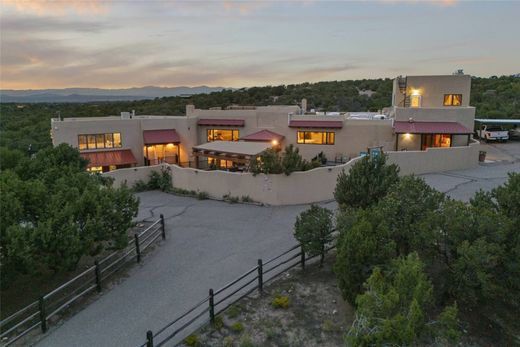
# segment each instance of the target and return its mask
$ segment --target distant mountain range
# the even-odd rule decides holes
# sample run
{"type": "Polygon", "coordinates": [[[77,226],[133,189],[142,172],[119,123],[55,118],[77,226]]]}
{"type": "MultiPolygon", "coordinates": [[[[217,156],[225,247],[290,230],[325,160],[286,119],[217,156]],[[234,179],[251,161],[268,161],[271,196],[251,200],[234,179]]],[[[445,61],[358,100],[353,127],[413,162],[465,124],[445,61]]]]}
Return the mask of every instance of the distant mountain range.
{"type": "Polygon", "coordinates": [[[221,91],[229,88],[204,86],[192,87],[161,87],[147,86],[145,87],[122,89],[79,88],[52,89],[32,90],[0,90],[0,102],[5,103],[11,102],[16,103],[50,103],[65,102],[76,103],[100,101],[127,101],[134,100],[153,99],[158,97],[177,96],[188,96],[194,94],[201,94],[221,91]]]}

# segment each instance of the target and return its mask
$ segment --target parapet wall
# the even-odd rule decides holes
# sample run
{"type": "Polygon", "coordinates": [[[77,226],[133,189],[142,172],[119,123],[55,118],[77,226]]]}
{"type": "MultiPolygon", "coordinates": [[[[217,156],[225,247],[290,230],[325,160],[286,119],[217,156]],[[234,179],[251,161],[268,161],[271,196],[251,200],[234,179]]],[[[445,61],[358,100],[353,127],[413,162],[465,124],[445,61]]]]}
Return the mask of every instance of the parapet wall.
{"type": "MultiPolygon", "coordinates": [[[[362,158],[358,157],[345,164],[331,167],[322,167],[303,172],[295,172],[288,176],[283,174],[275,175],[268,175],[260,174],[255,176],[250,173],[236,173],[217,170],[213,171],[207,171],[165,164],[156,166],[122,169],[103,174],[115,179],[115,185],[120,185],[125,182],[130,187],[138,180],[147,181],[151,172],[170,168],[173,187],[208,193],[210,197],[221,198],[225,195],[241,198],[246,196],[255,201],[270,205],[290,205],[332,200],[337,178],[342,169],[348,171],[355,162],[362,158]]],[[[470,146],[446,148],[434,148],[423,151],[413,151],[387,152],[390,162],[399,165],[402,175],[419,174],[452,170],[468,169],[478,165],[478,153],[479,147],[477,142],[473,142],[470,146]]]]}

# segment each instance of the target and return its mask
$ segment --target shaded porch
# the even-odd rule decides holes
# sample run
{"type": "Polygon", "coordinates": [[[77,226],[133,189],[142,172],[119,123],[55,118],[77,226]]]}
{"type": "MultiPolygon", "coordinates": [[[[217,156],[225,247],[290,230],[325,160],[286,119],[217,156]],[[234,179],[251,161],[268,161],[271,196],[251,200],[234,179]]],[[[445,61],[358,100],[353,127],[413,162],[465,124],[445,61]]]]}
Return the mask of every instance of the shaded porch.
{"type": "Polygon", "coordinates": [[[195,167],[202,169],[222,169],[232,171],[248,171],[251,161],[255,160],[266,150],[273,147],[272,142],[241,142],[216,141],[193,147],[193,155],[195,158],[195,167]]]}
{"type": "Polygon", "coordinates": [[[147,130],[143,131],[143,138],[144,146],[143,150],[144,156],[144,162],[145,166],[156,165],[162,163],[175,164],[179,164],[180,152],[180,138],[175,129],[163,129],[159,130],[147,130]]]}
{"type": "Polygon", "coordinates": [[[472,131],[461,124],[457,122],[436,122],[394,121],[394,133],[396,138],[395,147],[396,151],[404,151],[408,150],[415,151],[423,151],[429,148],[444,148],[464,146],[468,146],[470,142],[472,131]]]}

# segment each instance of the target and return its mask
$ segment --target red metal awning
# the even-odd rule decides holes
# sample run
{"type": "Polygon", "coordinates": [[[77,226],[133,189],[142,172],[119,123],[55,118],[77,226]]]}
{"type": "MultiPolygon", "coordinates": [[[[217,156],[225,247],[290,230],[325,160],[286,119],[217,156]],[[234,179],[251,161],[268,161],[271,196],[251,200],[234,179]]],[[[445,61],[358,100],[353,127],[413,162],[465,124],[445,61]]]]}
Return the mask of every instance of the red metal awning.
{"type": "Polygon", "coordinates": [[[242,127],[245,125],[245,121],[242,119],[199,119],[197,124],[200,126],[233,126],[242,127]]]}
{"type": "Polygon", "coordinates": [[[343,127],[343,123],[342,121],[314,120],[290,120],[289,123],[289,127],[296,128],[341,128],[343,127]]]}
{"type": "Polygon", "coordinates": [[[275,140],[279,142],[283,140],[284,136],[268,130],[263,130],[247,135],[239,139],[246,141],[262,141],[269,142],[275,140]]]}
{"type": "Polygon", "coordinates": [[[180,143],[180,138],[175,129],[163,129],[161,130],[147,130],[143,131],[143,136],[144,144],[148,145],[155,144],[179,143],[180,143]]]}
{"type": "Polygon", "coordinates": [[[470,134],[473,132],[461,124],[457,122],[421,122],[417,121],[412,122],[404,121],[394,121],[394,132],[397,134],[407,133],[414,134],[470,134]]]}
{"type": "Polygon", "coordinates": [[[124,150],[103,151],[97,152],[93,152],[79,153],[83,158],[89,160],[88,167],[107,166],[112,165],[120,165],[137,164],[137,161],[129,148],[124,150]]]}

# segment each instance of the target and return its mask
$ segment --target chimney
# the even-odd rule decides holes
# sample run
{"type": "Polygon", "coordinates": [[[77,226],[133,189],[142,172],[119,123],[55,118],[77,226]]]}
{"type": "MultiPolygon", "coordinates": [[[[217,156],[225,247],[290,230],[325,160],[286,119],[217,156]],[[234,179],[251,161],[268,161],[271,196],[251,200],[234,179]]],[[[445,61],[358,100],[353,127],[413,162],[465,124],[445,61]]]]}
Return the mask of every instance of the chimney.
{"type": "Polygon", "coordinates": [[[135,116],[135,110],[132,110],[130,118],[136,117],[135,116]]]}
{"type": "Polygon", "coordinates": [[[195,110],[195,106],[192,104],[187,104],[186,107],[186,116],[190,116],[195,110]]]}
{"type": "Polygon", "coordinates": [[[307,111],[307,102],[306,98],[304,98],[301,100],[301,104],[302,114],[305,114],[307,111]]]}

